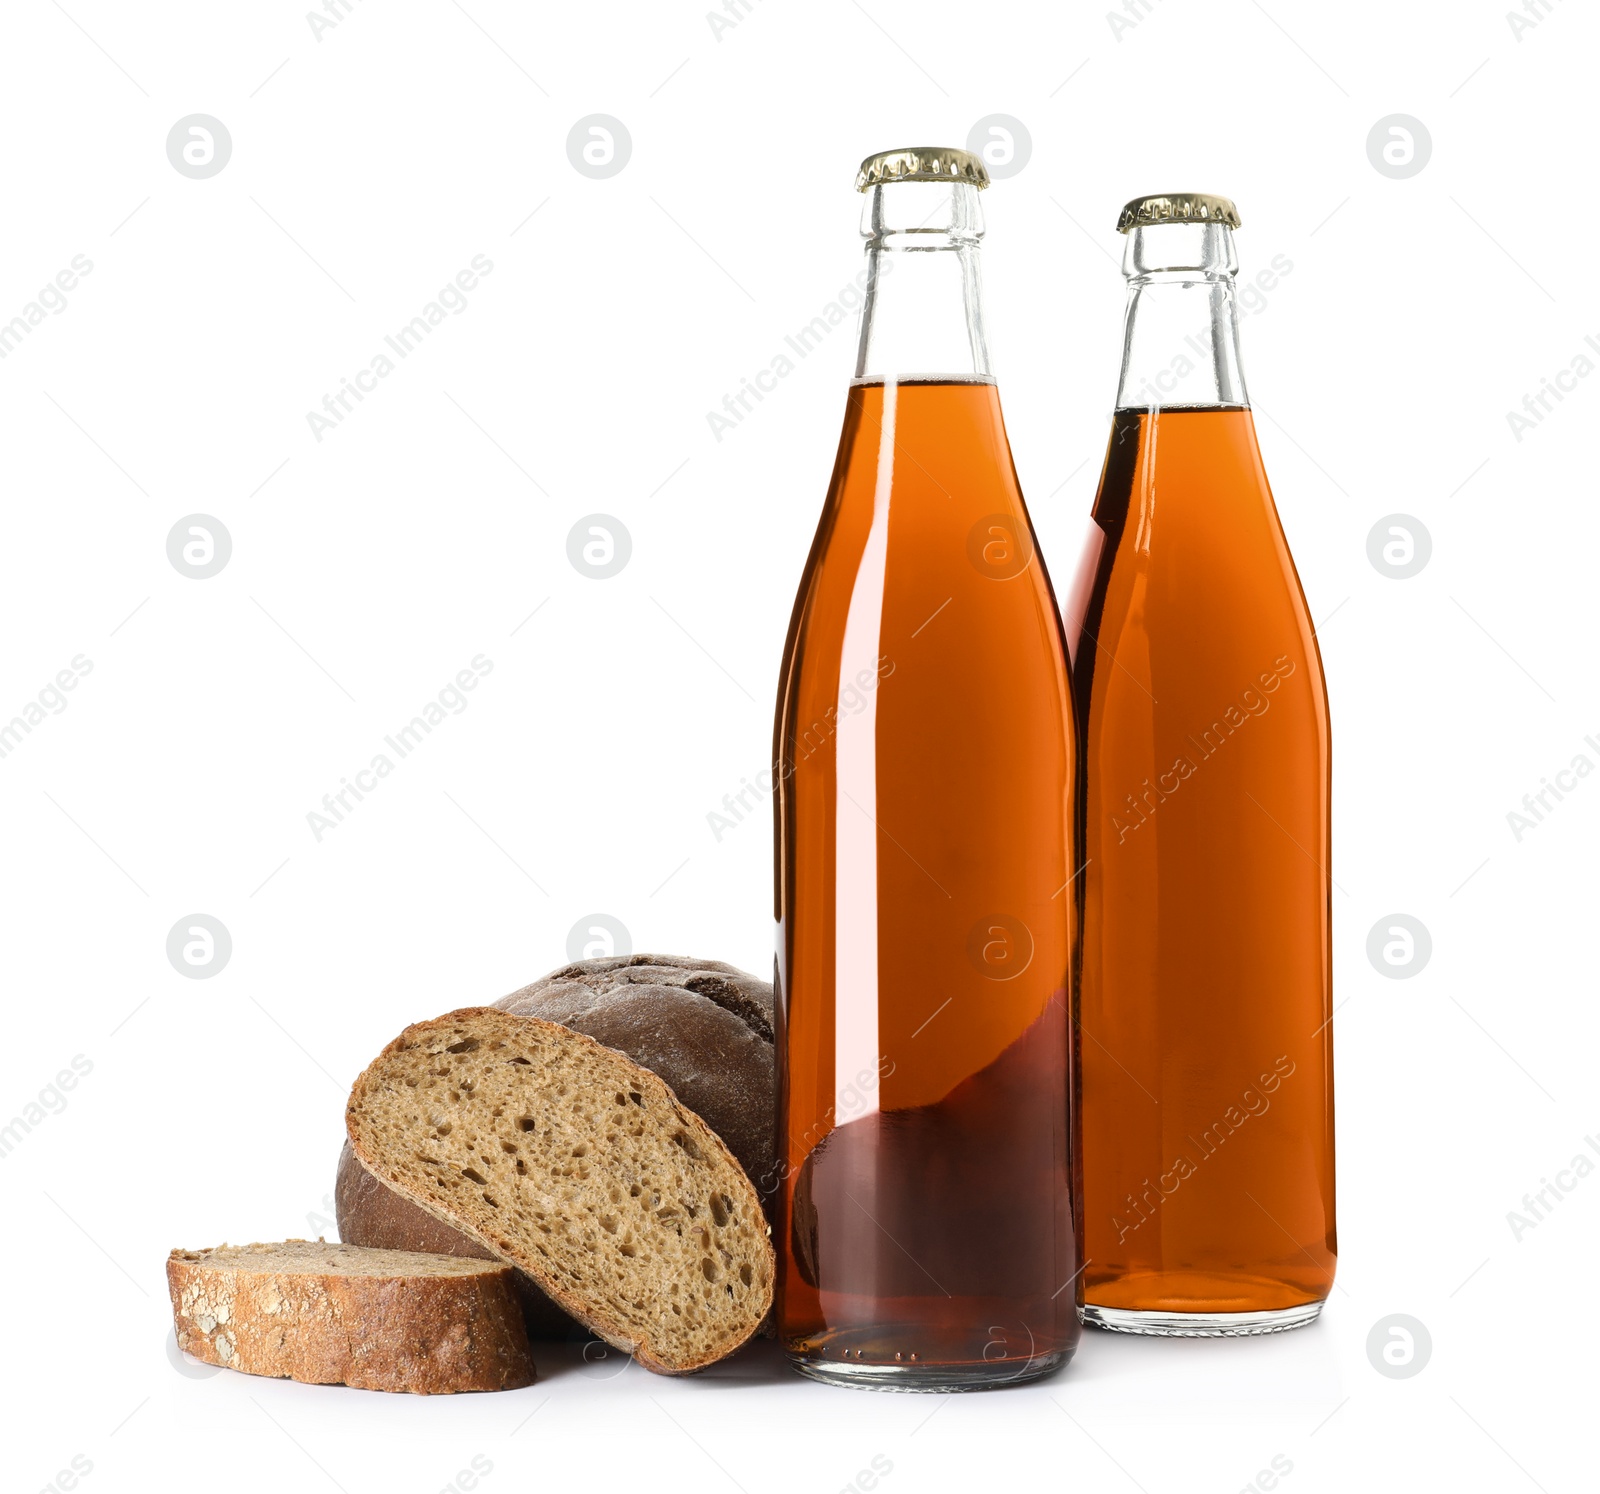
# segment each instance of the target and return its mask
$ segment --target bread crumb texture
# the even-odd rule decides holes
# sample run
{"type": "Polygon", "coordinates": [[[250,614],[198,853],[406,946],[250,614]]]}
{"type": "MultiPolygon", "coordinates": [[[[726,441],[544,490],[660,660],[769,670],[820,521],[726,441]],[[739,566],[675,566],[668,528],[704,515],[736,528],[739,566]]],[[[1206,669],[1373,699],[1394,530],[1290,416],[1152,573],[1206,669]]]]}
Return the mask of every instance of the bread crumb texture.
{"type": "Polygon", "coordinates": [[[295,1240],[170,1252],[167,1270],[178,1347],[207,1363],[259,1375],[380,1390],[428,1393],[509,1389],[534,1383],[534,1370],[511,1271],[501,1262],[295,1240]]]}
{"type": "Polygon", "coordinates": [[[356,1081],[347,1110],[348,1133],[359,1159],[378,1177],[533,1277],[553,1299],[596,1334],[662,1373],[686,1373],[721,1359],[751,1337],[771,1304],[775,1268],[769,1233],[756,1191],[721,1139],[654,1074],[587,1036],[539,1019],[474,1007],[407,1028],[356,1081]]]}

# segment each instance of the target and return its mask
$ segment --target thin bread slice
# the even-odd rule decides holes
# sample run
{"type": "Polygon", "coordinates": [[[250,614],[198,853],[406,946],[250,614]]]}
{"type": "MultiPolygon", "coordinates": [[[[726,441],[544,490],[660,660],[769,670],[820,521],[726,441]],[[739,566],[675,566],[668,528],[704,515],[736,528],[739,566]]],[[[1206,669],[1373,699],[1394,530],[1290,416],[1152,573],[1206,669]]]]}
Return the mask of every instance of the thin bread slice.
{"type": "Polygon", "coordinates": [[[367,1389],[428,1394],[520,1388],[534,1382],[535,1374],[511,1269],[500,1262],[298,1240],[193,1251],[173,1249],[166,1265],[177,1343],[186,1352],[206,1362],[252,1374],[367,1389]]]}
{"type": "Polygon", "coordinates": [[[591,1331],[659,1373],[688,1373],[725,1357],[753,1335],[771,1303],[775,1271],[769,1232],[755,1189],[723,1142],[659,1077],[593,1039],[548,1021],[471,1007],[405,1029],[356,1081],[347,1107],[347,1128],[356,1156],[383,1182],[533,1277],[546,1294],[591,1331]]]}

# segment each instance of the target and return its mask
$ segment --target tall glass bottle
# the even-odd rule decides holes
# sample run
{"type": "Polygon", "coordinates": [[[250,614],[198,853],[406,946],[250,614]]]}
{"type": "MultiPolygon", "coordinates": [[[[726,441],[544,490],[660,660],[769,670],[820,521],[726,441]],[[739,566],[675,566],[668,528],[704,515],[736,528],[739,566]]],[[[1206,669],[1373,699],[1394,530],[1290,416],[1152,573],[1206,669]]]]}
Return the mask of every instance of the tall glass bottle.
{"type": "Polygon", "coordinates": [[[1314,1320],[1332,1285],[1335,1257],[1330,958],[1330,730],[1324,680],[1314,631],[1262,466],[1239,361],[1232,203],[1202,194],[1170,194],[1133,201],[1122,212],[1129,297],[1119,395],[1089,539],[1067,612],[1084,788],[1078,805],[1085,865],[1081,1011],[1087,1322],[1144,1333],[1196,1335],[1274,1332],[1314,1320]]]}
{"type": "Polygon", "coordinates": [[[919,147],[869,158],[858,176],[869,274],[856,369],[829,494],[799,591],[786,649],[775,724],[781,1192],[780,1331],[795,1367],[815,1378],[882,1388],[951,1390],[1028,1380],[1062,1365],[1077,1342],[1080,1248],[1073,1188],[1074,739],[1064,637],[1015,474],[988,355],[979,295],[981,161],[963,151],[919,147]]]}

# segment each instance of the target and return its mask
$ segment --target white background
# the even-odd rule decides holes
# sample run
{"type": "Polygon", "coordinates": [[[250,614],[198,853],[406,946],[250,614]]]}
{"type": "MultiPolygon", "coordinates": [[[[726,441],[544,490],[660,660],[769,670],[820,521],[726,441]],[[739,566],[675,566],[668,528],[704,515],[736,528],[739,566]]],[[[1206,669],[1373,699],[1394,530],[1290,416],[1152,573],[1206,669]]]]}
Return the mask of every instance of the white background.
{"type": "Polygon", "coordinates": [[[1592,668],[1595,378],[1517,440],[1505,416],[1600,334],[1592,263],[1595,15],[1569,0],[1517,37],[1496,0],[1425,4],[1154,0],[1119,38],[1100,4],[1044,7],[760,0],[718,39],[699,0],[583,7],[472,0],[362,0],[318,41],[298,0],[240,5],[14,0],[4,8],[2,321],[82,254],[94,269],[0,361],[5,540],[0,549],[0,720],[20,712],[80,653],[94,668],[0,763],[8,1039],[0,1053],[0,1120],[25,1112],[77,1054],[93,1069],[5,1154],[6,1488],[40,1491],[79,1455],[91,1490],[444,1491],[477,1454],[494,1466],[478,1486],[857,1491],[877,1456],[889,1491],[1023,1484],[1156,1494],[1243,1490],[1280,1456],[1285,1490],[1592,1488],[1595,1179],[1583,1179],[1519,1239],[1506,1216],[1600,1134],[1591,936],[1599,782],[1588,778],[1517,841],[1506,816],[1600,734],[1592,668]],[[174,1370],[162,1267],[168,1248],[326,1232],[345,1086],[404,1022],[499,996],[565,960],[569,929],[596,911],[623,921],[633,945],[771,968],[769,805],[716,840],[706,817],[769,760],[771,699],[790,605],[829,476],[854,346],[843,327],[719,443],[705,418],[858,273],[856,162],[895,144],[953,143],[995,112],[1027,126],[1032,158],[984,196],[989,324],[1017,464],[1058,589],[1069,579],[1100,462],[1120,343],[1117,208],[1135,193],[1195,187],[1236,198],[1245,276],[1283,254],[1293,265],[1243,331],[1264,456],[1321,635],[1334,714],[1340,1278],[1320,1326],[1261,1342],[1170,1343],[1090,1334],[1066,1372],[1030,1389],[945,1400],[859,1395],[800,1382],[765,1347],[687,1382],[543,1350],[539,1386],[509,1395],[420,1399],[174,1370]],[[479,253],[494,264],[466,304],[319,444],[305,417],[479,253]],[[306,817],[479,653],[494,669],[412,757],[318,842],[306,817]],[[1433,957],[1411,980],[1384,979],[1366,958],[1367,931],[1396,911],[1427,925],[1433,957]],[[196,111],[224,121],[234,146],[224,171],[193,181],[168,164],[167,131],[196,111]],[[165,957],[168,930],[194,912],[222,920],[234,951],[213,979],[185,979],[165,957]],[[1434,147],[1426,170],[1395,181],[1369,163],[1367,132],[1393,112],[1423,120],[1434,147]],[[633,141],[626,169],[594,181],[568,163],[568,130],[594,112],[622,119],[633,141]],[[1375,521],[1398,511],[1427,526],[1433,558],[1409,581],[1379,574],[1365,548],[1375,521]],[[567,561],[568,529],[596,511],[627,526],[632,560],[596,582],[567,561]],[[232,560],[203,582],[168,563],[167,531],[194,512],[228,527],[232,560]],[[1366,1336],[1394,1312],[1428,1326],[1432,1359],[1408,1380],[1373,1369],[1366,1336]]]}

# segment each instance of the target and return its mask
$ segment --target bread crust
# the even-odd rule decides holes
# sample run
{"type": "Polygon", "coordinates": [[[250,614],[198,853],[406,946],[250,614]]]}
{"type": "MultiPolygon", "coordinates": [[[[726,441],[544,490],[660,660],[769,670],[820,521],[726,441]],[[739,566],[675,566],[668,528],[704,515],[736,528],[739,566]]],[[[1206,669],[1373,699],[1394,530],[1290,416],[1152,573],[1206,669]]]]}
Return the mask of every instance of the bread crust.
{"type": "Polygon", "coordinates": [[[174,1249],[167,1260],[167,1275],[178,1347],[207,1363],[256,1375],[382,1391],[433,1394],[512,1389],[534,1384],[535,1371],[509,1267],[491,1260],[472,1270],[453,1257],[417,1254],[414,1268],[376,1274],[346,1274],[339,1261],[376,1254],[355,1246],[292,1241],[279,1244],[197,1251],[174,1249]],[[326,1270],[278,1270],[284,1246],[326,1251],[326,1270]],[[425,1270],[440,1260],[469,1274],[429,1275],[425,1270]],[[261,1252],[260,1267],[238,1261],[247,1252],[261,1252]]]}
{"type": "Polygon", "coordinates": [[[647,1369],[669,1375],[690,1373],[715,1363],[742,1346],[755,1332],[770,1308],[776,1273],[770,1235],[756,1190],[725,1143],[698,1115],[681,1105],[670,1087],[659,1076],[584,1033],[535,1017],[517,1016],[492,1007],[466,1008],[411,1026],[390,1042],[354,1083],[346,1113],[348,1136],[356,1159],[383,1184],[533,1279],[546,1296],[591,1333],[633,1356],[647,1369]],[[723,1170],[727,1187],[745,1194],[743,1212],[763,1254],[758,1307],[736,1332],[698,1352],[676,1356],[645,1333],[630,1332],[627,1325],[607,1311],[600,1297],[559,1279],[535,1252],[505,1235],[494,1239],[433,1195],[409,1185],[378,1148],[374,1121],[365,1114],[365,1103],[372,1094],[390,1093],[391,1060],[474,1024],[484,1024],[510,1041],[538,1039],[575,1058],[604,1066],[617,1083],[648,1095],[723,1170]]]}

